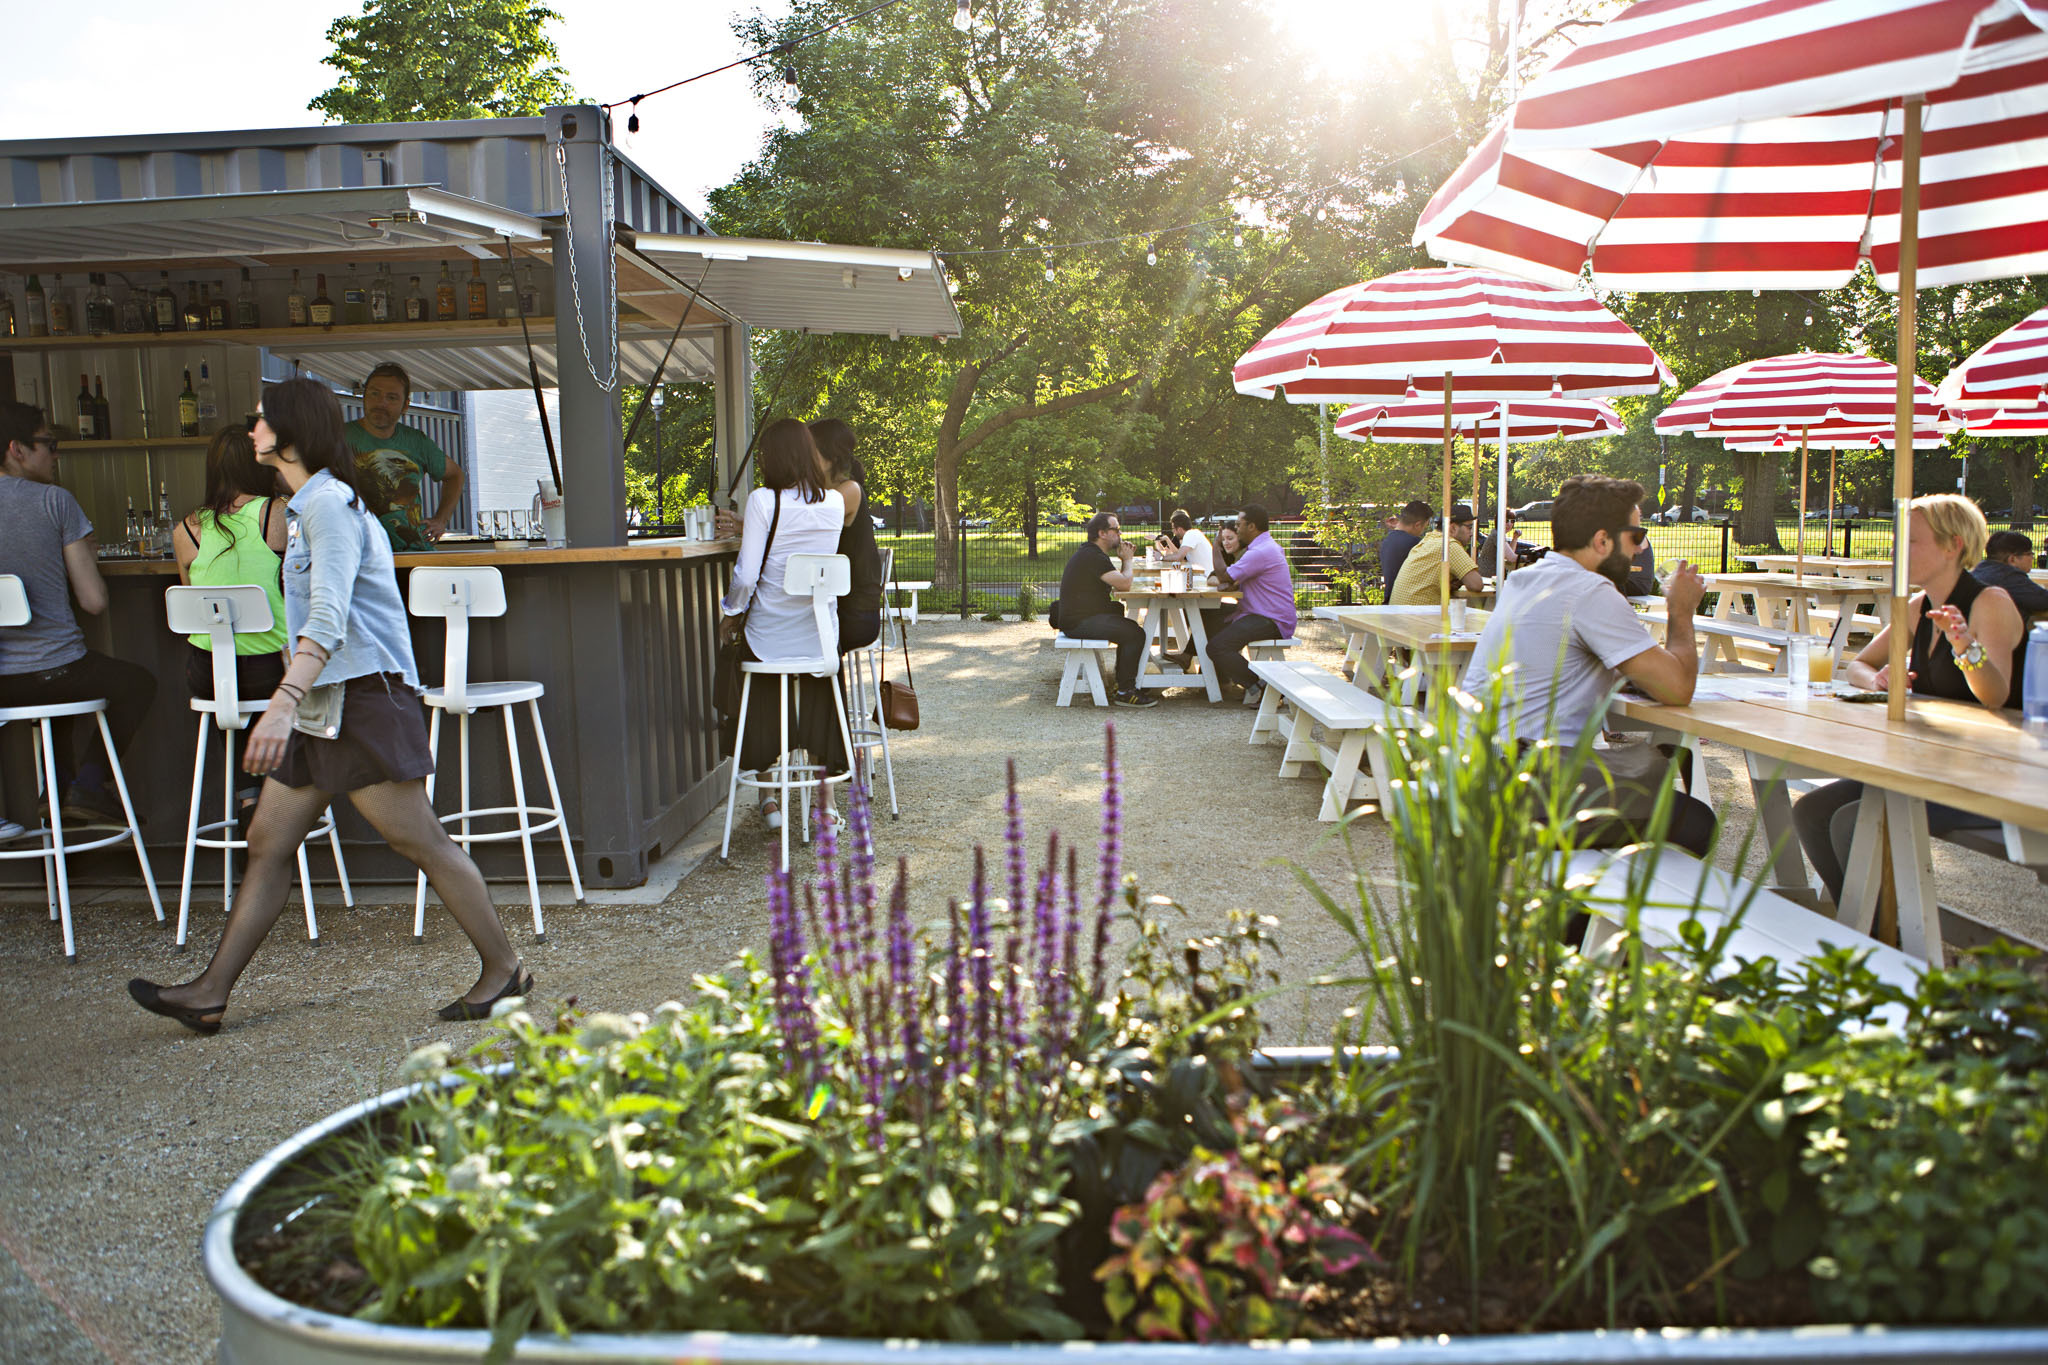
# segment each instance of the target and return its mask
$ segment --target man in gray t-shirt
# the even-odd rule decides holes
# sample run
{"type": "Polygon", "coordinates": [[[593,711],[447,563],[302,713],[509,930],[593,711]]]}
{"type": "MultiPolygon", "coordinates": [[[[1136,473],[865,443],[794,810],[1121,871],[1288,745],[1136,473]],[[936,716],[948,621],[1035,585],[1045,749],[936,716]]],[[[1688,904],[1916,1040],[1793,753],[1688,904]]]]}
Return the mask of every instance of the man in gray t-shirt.
{"type": "MultiPolygon", "coordinates": [[[[71,493],[57,485],[57,442],[38,408],[0,399],[0,573],[20,578],[31,617],[26,624],[0,629],[0,706],[27,706],[96,699],[107,700],[107,722],[118,751],[124,751],[141,724],[155,693],[155,680],[145,667],[87,650],[72,603],[95,615],[106,610],[108,592],[97,567],[92,525],[71,493]]],[[[68,732],[57,747],[56,761],[65,792],[61,810],[69,820],[125,822],[100,748],[96,722],[58,724],[68,732]]]]}

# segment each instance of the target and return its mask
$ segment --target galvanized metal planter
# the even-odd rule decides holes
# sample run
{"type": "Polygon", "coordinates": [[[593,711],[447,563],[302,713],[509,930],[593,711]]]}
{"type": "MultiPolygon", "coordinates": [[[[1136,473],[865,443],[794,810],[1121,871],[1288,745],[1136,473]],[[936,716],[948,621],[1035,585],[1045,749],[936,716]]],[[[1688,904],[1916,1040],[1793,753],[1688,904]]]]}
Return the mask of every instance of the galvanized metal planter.
{"type": "MultiPolygon", "coordinates": [[[[1277,1351],[1304,1365],[1382,1365],[1411,1361],[1432,1365],[1575,1365],[1623,1361],[1786,1362],[2007,1365],[2048,1360],[2048,1329],[1811,1327],[1768,1330],[1682,1330],[1303,1342],[1258,1345],[1042,1344],[990,1345],[711,1333],[532,1335],[520,1342],[515,1359],[569,1365],[743,1362],[747,1365],[1269,1365],[1277,1351]]],[[[308,1309],[271,1294],[244,1271],[233,1252],[237,1221],[251,1198],[284,1168],[326,1139],[403,1102],[415,1089],[407,1086],[352,1106],[297,1134],[262,1157],[225,1192],[209,1218],[203,1241],[204,1270],[221,1300],[222,1330],[218,1358],[222,1365],[353,1365],[378,1360],[436,1365],[482,1360],[490,1344],[488,1332],[384,1326],[308,1309]]],[[[1276,1049],[1271,1062],[1284,1070],[1329,1064],[1329,1049],[1276,1049]]]]}

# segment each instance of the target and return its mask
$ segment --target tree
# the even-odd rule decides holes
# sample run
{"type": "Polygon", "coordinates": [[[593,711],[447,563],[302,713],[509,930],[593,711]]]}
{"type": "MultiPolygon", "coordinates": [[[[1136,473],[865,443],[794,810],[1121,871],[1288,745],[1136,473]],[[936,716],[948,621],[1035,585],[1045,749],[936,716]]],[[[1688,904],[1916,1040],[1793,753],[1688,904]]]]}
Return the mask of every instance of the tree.
{"type": "Polygon", "coordinates": [[[336,122],[359,123],[536,115],[548,106],[576,102],[554,42],[544,30],[547,23],[561,19],[555,11],[527,0],[365,0],[361,14],[335,19],[326,33],[334,51],[322,61],[341,72],[341,81],[309,102],[309,108],[336,122]]]}

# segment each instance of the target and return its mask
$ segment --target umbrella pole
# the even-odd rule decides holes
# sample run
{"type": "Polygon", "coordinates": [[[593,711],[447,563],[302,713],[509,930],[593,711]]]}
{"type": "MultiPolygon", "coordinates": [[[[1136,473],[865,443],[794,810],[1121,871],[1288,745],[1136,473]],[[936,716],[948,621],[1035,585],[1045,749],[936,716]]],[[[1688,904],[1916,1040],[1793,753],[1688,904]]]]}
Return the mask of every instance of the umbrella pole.
{"type": "Polygon", "coordinates": [[[1837,450],[1832,446],[1829,451],[1830,461],[1828,490],[1827,531],[1827,542],[1826,553],[1832,555],[1833,551],[1832,532],[1836,506],[1836,468],[1837,450]]]}
{"type": "Polygon", "coordinates": [[[1510,405],[1503,403],[1500,409],[1500,436],[1495,515],[1496,537],[1496,561],[1495,590],[1497,595],[1504,582],[1506,547],[1505,536],[1508,494],[1510,405]]]}
{"type": "Polygon", "coordinates": [[[1904,105],[1898,280],[1897,387],[1894,458],[1894,526],[1891,615],[1889,632],[1887,715],[1894,722],[1904,720],[1908,661],[1907,546],[1909,533],[1915,390],[1917,261],[1922,98],[1912,96],[1904,105]]]}
{"type": "Polygon", "coordinates": [[[1442,550],[1439,573],[1441,628],[1446,637],[1450,632],[1450,561],[1449,557],[1451,502],[1453,490],[1454,424],[1454,376],[1447,371],[1444,376],[1444,414],[1442,470],[1443,484],[1442,550]]]}
{"type": "Polygon", "coordinates": [[[1795,557],[1795,578],[1804,579],[1804,530],[1808,505],[1808,428],[1801,426],[1800,473],[1797,538],[1795,557]]]}

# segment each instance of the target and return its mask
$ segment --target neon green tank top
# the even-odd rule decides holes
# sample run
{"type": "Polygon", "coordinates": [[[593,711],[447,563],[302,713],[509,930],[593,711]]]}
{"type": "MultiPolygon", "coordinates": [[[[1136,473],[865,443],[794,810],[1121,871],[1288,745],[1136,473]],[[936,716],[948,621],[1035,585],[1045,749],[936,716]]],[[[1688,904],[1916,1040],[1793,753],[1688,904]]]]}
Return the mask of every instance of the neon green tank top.
{"type": "MultiPolygon", "coordinates": [[[[236,654],[251,655],[281,652],[286,644],[287,629],[281,582],[281,558],[264,540],[261,522],[262,512],[269,500],[258,497],[227,515],[223,520],[232,543],[209,509],[196,513],[200,529],[198,552],[189,570],[189,581],[196,586],[218,587],[248,584],[263,587],[269,599],[274,625],[269,632],[236,635],[236,654]]],[[[210,638],[204,634],[187,637],[199,648],[211,650],[210,638]]],[[[286,515],[281,508],[274,516],[286,515]]]]}

